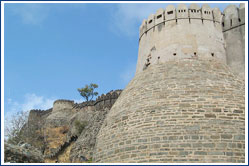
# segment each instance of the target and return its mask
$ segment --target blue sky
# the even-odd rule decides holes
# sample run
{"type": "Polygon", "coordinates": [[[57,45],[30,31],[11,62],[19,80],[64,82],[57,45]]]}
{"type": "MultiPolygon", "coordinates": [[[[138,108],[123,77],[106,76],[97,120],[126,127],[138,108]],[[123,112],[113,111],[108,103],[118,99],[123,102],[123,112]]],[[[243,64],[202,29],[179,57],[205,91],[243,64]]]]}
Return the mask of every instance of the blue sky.
{"type": "MultiPolygon", "coordinates": [[[[17,111],[35,109],[46,109],[51,108],[54,100],[59,99],[69,99],[79,102],[83,100],[76,89],[82,87],[86,84],[95,83],[100,86],[97,90],[100,94],[109,92],[110,90],[123,89],[134,76],[138,51],[138,39],[139,27],[143,19],[146,19],[150,13],[155,13],[158,8],[165,8],[168,4],[62,4],[5,4],[4,23],[5,36],[4,41],[5,45],[4,60],[4,95],[5,113],[9,115],[17,111]]],[[[227,4],[210,4],[211,7],[219,7],[222,11],[227,4]]]]}

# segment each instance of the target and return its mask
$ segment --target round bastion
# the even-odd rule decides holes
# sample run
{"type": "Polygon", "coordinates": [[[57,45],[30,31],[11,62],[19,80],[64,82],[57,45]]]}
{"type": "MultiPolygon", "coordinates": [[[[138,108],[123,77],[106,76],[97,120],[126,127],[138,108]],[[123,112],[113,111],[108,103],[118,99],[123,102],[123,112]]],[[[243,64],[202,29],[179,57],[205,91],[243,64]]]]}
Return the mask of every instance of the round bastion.
{"type": "Polygon", "coordinates": [[[196,4],[187,5],[181,4],[176,7],[170,5],[163,9],[159,9],[156,13],[149,16],[147,20],[144,20],[140,29],[138,61],[135,76],[123,91],[107,115],[97,136],[93,160],[97,162],[111,163],[115,162],[136,163],[209,163],[245,163],[245,84],[243,79],[233,72],[228,64],[225,49],[225,43],[223,35],[222,14],[218,8],[211,9],[207,4],[200,7],[196,4]]]}
{"type": "Polygon", "coordinates": [[[176,9],[172,4],[163,9],[158,9],[156,13],[149,15],[148,19],[143,21],[140,27],[138,60],[136,74],[144,70],[149,66],[168,61],[189,58],[196,57],[194,58],[217,59],[226,63],[226,59],[224,45],[224,41],[221,22],[222,22],[222,12],[217,8],[212,9],[205,3],[201,8],[196,4],[190,4],[188,8],[185,4],[179,4],[176,9]]]}
{"type": "Polygon", "coordinates": [[[67,109],[72,109],[74,105],[74,101],[69,100],[65,100],[62,99],[54,101],[53,106],[53,112],[59,111],[67,109]]]}

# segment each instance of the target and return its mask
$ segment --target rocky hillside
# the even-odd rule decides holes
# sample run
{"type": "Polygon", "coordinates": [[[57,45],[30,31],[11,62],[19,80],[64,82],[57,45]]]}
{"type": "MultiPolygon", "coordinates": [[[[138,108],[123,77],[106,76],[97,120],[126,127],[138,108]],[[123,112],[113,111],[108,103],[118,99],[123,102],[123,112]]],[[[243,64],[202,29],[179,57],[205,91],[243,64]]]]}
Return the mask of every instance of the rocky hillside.
{"type": "MultiPolygon", "coordinates": [[[[54,107],[48,110],[31,110],[29,115],[28,124],[29,129],[35,130],[35,138],[28,143],[38,150],[42,155],[42,160],[36,161],[39,162],[55,163],[57,162],[61,163],[82,162],[91,162],[96,140],[96,137],[104,120],[106,115],[113,105],[123,90],[116,90],[100,96],[94,101],[85,102],[78,104],[68,100],[58,100],[54,102],[60,102],[60,104],[67,103],[72,103],[70,107],[64,107],[56,108],[54,107]]],[[[13,149],[6,145],[5,148],[5,162],[34,162],[34,160],[22,160],[14,161],[13,158],[8,157],[14,150],[11,151],[7,149],[13,149]]],[[[14,156],[15,152],[11,155],[14,156]]]]}

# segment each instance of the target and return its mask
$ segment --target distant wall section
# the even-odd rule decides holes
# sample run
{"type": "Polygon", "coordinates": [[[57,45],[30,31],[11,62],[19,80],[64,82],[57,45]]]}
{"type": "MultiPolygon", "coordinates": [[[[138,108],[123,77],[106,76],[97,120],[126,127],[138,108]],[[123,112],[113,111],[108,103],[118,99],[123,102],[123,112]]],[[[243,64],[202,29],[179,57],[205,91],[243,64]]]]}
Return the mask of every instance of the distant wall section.
{"type": "Polygon", "coordinates": [[[74,105],[74,101],[68,100],[56,100],[53,104],[53,112],[54,112],[66,109],[72,109],[74,105]]]}

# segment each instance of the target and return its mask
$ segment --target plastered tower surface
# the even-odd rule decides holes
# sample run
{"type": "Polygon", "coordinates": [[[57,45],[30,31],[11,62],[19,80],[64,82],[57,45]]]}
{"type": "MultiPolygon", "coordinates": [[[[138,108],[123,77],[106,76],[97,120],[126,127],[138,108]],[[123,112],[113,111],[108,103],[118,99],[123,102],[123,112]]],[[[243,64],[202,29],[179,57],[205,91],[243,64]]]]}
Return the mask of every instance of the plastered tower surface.
{"type": "Polygon", "coordinates": [[[225,46],[227,58],[227,64],[230,66],[234,73],[239,75],[243,78],[244,78],[245,72],[245,5],[241,3],[238,9],[235,5],[230,5],[224,10],[223,25],[223,30],[225,42],[225,46]]]}
{"type": "Polygon", "coordinates": [[[140,28],[139,49],[137,68],[137,73],[141,72],[150,65],[167,62],[168,61],[189,58],[216,59],[226,63],[225,51],[224,46],[224,41],[221,24],[222,18],[222,13],[216,8],[212,9],[206,4],[201,8],[196,4],[191,4],[188,9],[185,4],[181,4],[176,8],[172,5],[167,6],[165,10],[159,9],[155,14],[151,14],[148,18],[148,20],[144,20],[140,28]]]}
{"type": "Polygon", "coordinates": [[[181,4],[176,9],[172,6],[168,6],[165,10],[159,9],[155,15],[150,15],[148,20],[144,21],[140,29],[139,57],[135,76],[122,93],[109,112],[98,134],[95,149],[94,162],[172,162],[176,163],[183,162],[195,162],[202,163],[206,162],[221,163],[227,162],[240,163],[245,162],[245,85],[243,79],[237,75],[233,74],[233,70],[226,64],[225,44],[222,31],[222,14],[217,8],[211,9],[206,5],[201,8],[194,4],[187,7],[181,4]]]}

